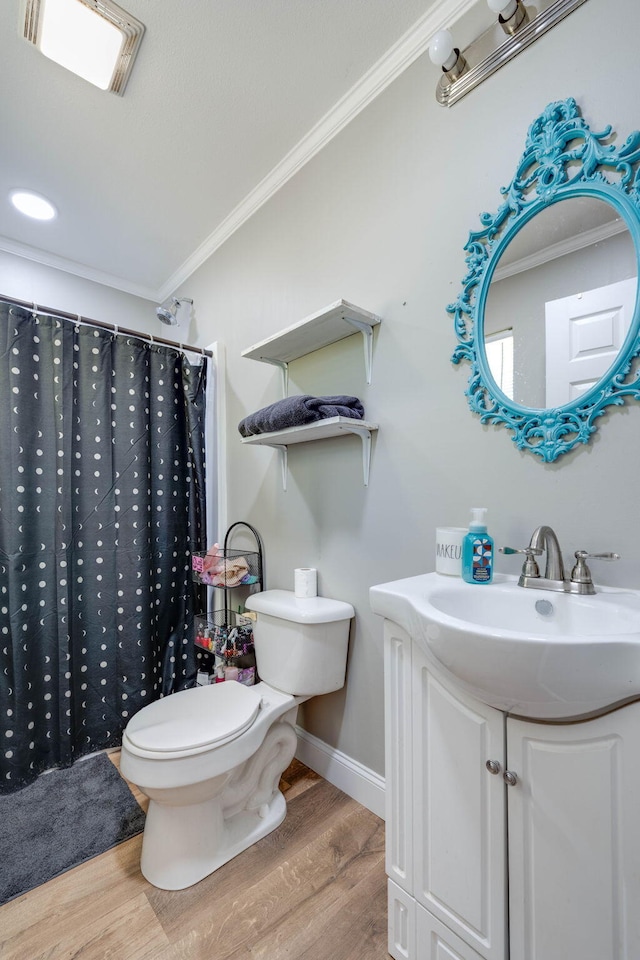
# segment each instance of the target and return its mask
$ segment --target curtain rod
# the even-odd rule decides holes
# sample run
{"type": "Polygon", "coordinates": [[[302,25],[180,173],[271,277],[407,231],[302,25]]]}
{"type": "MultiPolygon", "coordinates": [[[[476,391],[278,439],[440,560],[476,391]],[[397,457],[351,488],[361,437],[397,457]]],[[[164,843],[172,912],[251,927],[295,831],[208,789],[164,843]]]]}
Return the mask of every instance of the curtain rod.
{"type": "Polygon", "coordinates": [[[121,334],[134,337],[148,342],[152,344],[156,343],[176,348],[184,352],[198,353],[207,357],[213,357],[213,352],[202,347],[185,344],[111,324],[106,322],[99,321],[76,314],[72,314],[37,304],[33,301],[29,302],[0,294],[0,300],[38,312],[58,318],[65,319],[107,330],[113,331],[117,334],[121,334]]]}

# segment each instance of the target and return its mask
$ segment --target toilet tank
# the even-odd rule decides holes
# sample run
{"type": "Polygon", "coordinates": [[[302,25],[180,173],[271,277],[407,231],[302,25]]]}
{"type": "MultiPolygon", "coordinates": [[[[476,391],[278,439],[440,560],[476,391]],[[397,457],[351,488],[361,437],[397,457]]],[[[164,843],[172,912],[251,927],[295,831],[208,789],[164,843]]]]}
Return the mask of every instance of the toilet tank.
{"type": "Polygon", "coordinates": [[[258,615],[253,627],[257,669],[261,680],[285,693],[300,696],[310,696],[328,693],[341,688],[345,682],[349,629],[355,611],[350,604],[322,597],[298,599],[293,592],[285,590],[270,590],[248,596],[244,606],[258,615]]]}

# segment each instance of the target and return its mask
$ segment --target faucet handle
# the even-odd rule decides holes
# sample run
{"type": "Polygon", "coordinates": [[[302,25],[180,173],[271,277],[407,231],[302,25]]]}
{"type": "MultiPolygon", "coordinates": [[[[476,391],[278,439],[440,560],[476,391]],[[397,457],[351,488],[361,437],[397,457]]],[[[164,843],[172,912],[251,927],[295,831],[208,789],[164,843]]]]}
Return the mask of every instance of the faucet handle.
{"type": "Polygon", "coordinates": [[[531,577],[539,577],[540,574],[537,562],[534,558],[543,554],[543,550],[529,546],[524,548],[514,548],[506,546],[499,548],[499,552],[503,553],[504,555],[521,554],[525,555],[526,557],[522,570],[522,576],[531,577]]]}
{"type": "Polygon", "coordinates": [[[596,554],[591,554],[583,550],[577,550],[574,555],[576,562],[571,572],[571,582],[575,584],[583,584],[588,586],[592,586],[592,576],[586,560],[596,559],[609,561],[620,559],[618,553],[608,552],[596,554]]]}
{"type": "Polygon", "coordinates": [[[576,550],[574,556],[579,561],[589,559],[616,560],[620,559],[620,555],[613,552],[608,552],[595,554],[591,554],[586,551],[580,550],[576,550]]]}

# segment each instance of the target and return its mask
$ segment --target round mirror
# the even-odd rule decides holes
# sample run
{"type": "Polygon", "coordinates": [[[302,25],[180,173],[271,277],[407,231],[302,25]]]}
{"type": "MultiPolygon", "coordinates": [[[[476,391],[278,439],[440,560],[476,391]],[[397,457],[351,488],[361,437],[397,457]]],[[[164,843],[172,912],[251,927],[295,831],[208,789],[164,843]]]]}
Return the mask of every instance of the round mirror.
{"type": "Polygon", "coordinates": [[[466,270],[458,297],[448,305],[458,343],[451,357],[452,363],[469,362],[471,367],[465,396],[482,423],[506,426],[516,447],[549,462],[591,440],[605,410],[640,398],[640,307],[637,287],[640,259],[640,130],[617,139],[610,126],[591,131],[574,98],[551,102],[529,127],[524,151],[509,185],[500,189],[503,199],[497,212],[480,214],[480,227],[471,231],[465,246],[466,270]]]}
{"type": "Polygon", "coordinates": [[[536,410],[562,407],[575,400],[606,376],[621,350],[634,315],[637,293],[637,257],[632,236],[626,223],[612,204],[590,196],[565,198],[543,209],[517,232],[501,254],[494,271],[479,326],[491,379],[508,400],[536,410]]]}

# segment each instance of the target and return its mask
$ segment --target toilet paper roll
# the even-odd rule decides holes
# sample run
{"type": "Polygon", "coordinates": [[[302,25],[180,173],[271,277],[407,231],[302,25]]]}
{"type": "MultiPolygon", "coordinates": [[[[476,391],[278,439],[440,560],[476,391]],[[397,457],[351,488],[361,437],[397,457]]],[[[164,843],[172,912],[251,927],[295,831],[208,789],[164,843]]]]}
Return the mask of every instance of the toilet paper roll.
{"type": "Polygon", "coordinates": [[[314,568],[296,568],[294,572],[294,593],[296,598],[312,598],[317,596],[317,570],[314,568]]]}

